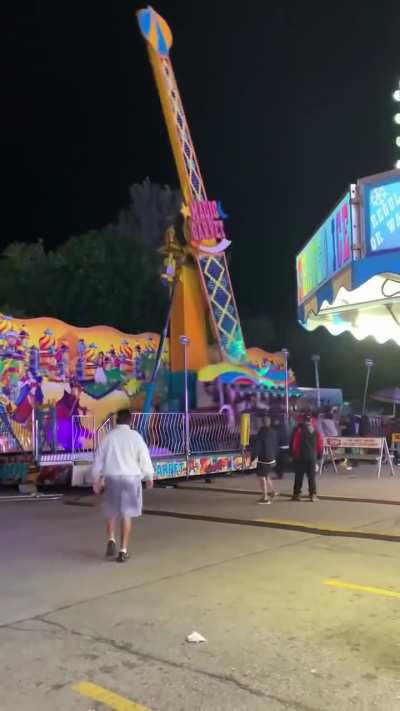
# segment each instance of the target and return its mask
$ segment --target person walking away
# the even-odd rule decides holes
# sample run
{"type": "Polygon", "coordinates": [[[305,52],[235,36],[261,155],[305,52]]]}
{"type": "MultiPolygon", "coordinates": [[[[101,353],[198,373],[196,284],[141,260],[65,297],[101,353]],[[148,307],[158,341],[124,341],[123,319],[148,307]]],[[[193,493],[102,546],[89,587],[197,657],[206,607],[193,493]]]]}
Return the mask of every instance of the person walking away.
{"type": "Polygon", "coordinates": [[[123,563],[129,558],[128,546],[131,530],[131,519],[142,515],[142,479],[146,484],[146,488],[153,488],[154,469],[147,446],[140,434],[130,428],[131,416],[129,410],[120,410],[117,414],[115,429],[107,434],[97,451],[92,472],[93,476],[93,489],[95,494],[100,494],[104,488],[104,505],[107,524],[108,541],[105,555],[110,558],[116,556],[116,528],[117,520],[121,519],[121,536],[119,553],[116,560],[123,563]]]}
{"type": "Polygon", "coordinates": [[[265,416],[262,420],[262,424],[255,437],[252,448],[253,462],[258,459],[257,470],[257,475],[259,479],[262,495],[258,503],[263,504],[271,504],[271,496],[279,495],[274,489],[270,476],[276,464],[276,459],[278,448],[278,438],[276,430],[271,427],[271,419],[265,416]]]}
{"type": "Polygon", "coordinates": [[[322,458],[323,452],[323,439],[320,433],[313,423],[311,416],[306,416],[304,422],[299,424],[294,431],[291,444],[291,451],[293,459],[295,474],[295,480],[292,501],[300,501],[304,475],[307,474],[309,489],[309,496],[311,501],[317,501],[316,482],[317,460],[322,458]]]}

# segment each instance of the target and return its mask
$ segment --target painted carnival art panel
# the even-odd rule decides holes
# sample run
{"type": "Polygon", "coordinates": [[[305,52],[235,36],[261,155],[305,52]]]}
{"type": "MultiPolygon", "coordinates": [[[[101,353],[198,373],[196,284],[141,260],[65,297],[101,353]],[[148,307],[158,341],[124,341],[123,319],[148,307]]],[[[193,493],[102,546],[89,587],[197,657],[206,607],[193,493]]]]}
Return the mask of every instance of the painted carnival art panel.
{"type": "MultiPolygon", "coordinates": [[[[0,413],[10,422],[30,426],[33,410],[53,409],[57,422],[68,419],[75,415],[93,415],[98,425],[110,414],[121,407],[140,408],[151,372],[160,337],[152,332],[136,335],[125,334],[111,327],[101,326],[86,328],[77,328],[52,318],[19,319],[0,314],[0,413]]],[[[169,360],[168,343],[163,356],[163,373],[166,369],[169,360]]],[[[69,443],[59,442],[67,449],[69,443]]]]}

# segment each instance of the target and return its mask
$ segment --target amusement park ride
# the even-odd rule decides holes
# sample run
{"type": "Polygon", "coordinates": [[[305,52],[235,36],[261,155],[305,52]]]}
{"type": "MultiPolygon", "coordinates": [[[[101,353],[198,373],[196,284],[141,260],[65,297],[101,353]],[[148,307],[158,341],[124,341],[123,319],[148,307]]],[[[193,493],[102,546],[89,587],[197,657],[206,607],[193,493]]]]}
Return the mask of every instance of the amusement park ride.
{"type": "Polygon", "coordinates": [[[111,413],[122,407],[131,407],[132,423],[147,439],[155,464],[156,478],[191,476],[247,468],[250,462],[240,440],[239,422],[232,411],[241,386],[268,393],[297,395],[293,373],[287,369],[287,358],[284,353],[270,354],[257,348],[246,350],[225,253],[230,243],[225,234],[224,221],[226,217],[220,202],[208,199],[176,81],[169,53],[172,43],[172,34],[165,20],[149,7],[137,13],[140,30],[145,40],[161,103],[183,195],[182,213],[184,241],[178,240],[173,224],[168,227],[161,253],[164,259],[163,279],[170,289],[170,308],[163,337],[154,334],[128,335],[108,327],[76,328],[55,319],[45,318],[23,320],[0,315],[0,480],[20,479],[32,459],[40,470],[39,480],[51,480],[50,468],[73,467],[73,483],[83,483],[90,474],[90,461],[103,436],[113,426],[111,413]],[[214,386],[218,394],[211,412],[205,412],[199,397],[196,410],[184,413],[173,407],[168,392],[171,382],[182,384],[188,370],[204,393],[214,386]],[[163,396],[158,393],[159,412],[150,413],[156,383],[160,391],[160,382],[164,383],[163,396]],[[231,415],[228,419],[221,408],[230,408],[231,415]]]}

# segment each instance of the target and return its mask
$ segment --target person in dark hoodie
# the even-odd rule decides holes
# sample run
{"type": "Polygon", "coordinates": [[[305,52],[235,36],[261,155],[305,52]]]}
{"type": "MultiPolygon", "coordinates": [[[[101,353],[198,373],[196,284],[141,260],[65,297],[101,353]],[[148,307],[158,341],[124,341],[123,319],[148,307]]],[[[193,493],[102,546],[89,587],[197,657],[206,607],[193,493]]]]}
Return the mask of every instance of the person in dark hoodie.
{"type": "Polygon", "coordinates": [[[303,422],[299,424],[293,432],[291,444],[291,451],[293,459],[295,474],[294,490],[292,500],[300,502],[300,498],[305,473],[308,479],[309,489],[309,496],[311,501],[317,501],[316,486],[316,480],[317,460],[321,459],[323,454],[323,437],[315,425],[311,416],[306,415],[303,422]]]}
{"type": "Polygon", "coordinates": [[[284,475],[285,471],[291,471],[290,452],[290,428],[286,418],[282,418],[276,417],[273,423],[273,426],[277,433],[278,441],[278,446],[276,470],[275,471],[277,479],[282,479],[284,475]]]}
{"type": "Polygon", "coordinates": [[[258,459],[257,471],[257,475],[259,479],[262,496],[258,503],[263,504],[271,504],[272,499],[270,498],[279,494],[274,490],[270,475],[276,464],[276,459],[278,448],[278,436],[276,430],[271,427],[271,418],[263,416],[261,425],[253,442],[252,449],[252,453],[253,461],[258,459]]]}

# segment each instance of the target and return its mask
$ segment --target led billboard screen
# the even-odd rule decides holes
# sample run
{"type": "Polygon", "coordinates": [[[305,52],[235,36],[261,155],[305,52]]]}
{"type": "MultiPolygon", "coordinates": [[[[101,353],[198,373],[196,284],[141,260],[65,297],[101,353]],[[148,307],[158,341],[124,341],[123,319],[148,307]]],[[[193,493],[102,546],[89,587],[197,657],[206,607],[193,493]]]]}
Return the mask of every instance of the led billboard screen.
{"type": "Polygon", "coordinates": [[[322,285],[345,266],[352,259],[352,226],[350,193],[348,192],[298,255],[296,261],[298,300],[299,305],[322,285]]]}

